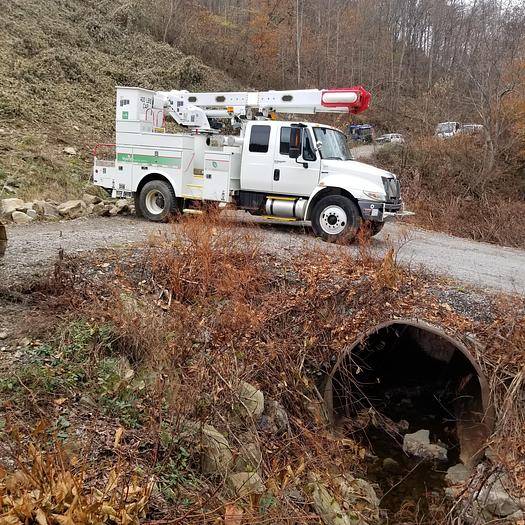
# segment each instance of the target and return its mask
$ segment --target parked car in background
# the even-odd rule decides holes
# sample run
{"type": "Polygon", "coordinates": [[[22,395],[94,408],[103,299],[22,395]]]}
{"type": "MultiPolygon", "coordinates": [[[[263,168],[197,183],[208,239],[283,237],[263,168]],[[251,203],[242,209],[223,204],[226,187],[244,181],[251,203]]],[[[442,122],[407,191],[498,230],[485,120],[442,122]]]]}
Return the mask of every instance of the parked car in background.
{"type": "Polygon", "coordinates": [[[479,124],[463,124],[462,126],[461,133],[470,134],[479,134],[483,133],[484,128],[483,125],[479,124]]]}
{"type": "Polygon", "coordinates": [[[434,135],[441,138],[447,138],[455,135],[458,133],[460,133],[462,125],[458,122],[451,121],[439,123],[436,127],[434,135]]]}
{"type": "Polygon", "coordinates": [[[348,135],[350,139],[355,142],[366,144],[372,143],[373,139],[373,127],[368,124],[352,124],[348,126],[348,135]]]}
{"type": "Polygon", "coordinates": [[[482,133],[484,128],[481,124],[463,124],[459,122],[454,122],[443,122],[438,124],[435,130],[434,136],[441,138],[448,138],[454,136],[458,134],[477,134],[482,133]]]}
{"type": "Polygon", "coordinates": [[[404,144],[405,142],[404,136],[398,133],[388,133],[390,134],[385,134],[381,136],[376,139],[376,143],[381,144],[389,143],[393,143],[404,144]]]}

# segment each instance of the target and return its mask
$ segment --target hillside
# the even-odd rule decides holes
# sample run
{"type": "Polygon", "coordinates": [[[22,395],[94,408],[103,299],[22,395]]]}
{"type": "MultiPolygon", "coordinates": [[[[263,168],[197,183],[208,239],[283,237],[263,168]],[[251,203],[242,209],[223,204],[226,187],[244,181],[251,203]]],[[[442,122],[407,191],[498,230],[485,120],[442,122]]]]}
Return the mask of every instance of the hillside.
{"type": "Polygon", "coordinates": [[[0,38],[0,198],[15,194],[27,200],[37,196],[59,199],[76,195],[89,179],[91,147],[98,142],[112,142],[114,119],[114,85],[136,85],[158,89],[234,89],[236,84],[223,73],[208,67],[198,60],[131,28],[129,8],[124,2],[100,2],[93,0],[57,0],[42,2],[35,0],[0,0],[3,25],[0,38]],[[68,155],[62,150],[70,145],[79,155],[68,155]]]}

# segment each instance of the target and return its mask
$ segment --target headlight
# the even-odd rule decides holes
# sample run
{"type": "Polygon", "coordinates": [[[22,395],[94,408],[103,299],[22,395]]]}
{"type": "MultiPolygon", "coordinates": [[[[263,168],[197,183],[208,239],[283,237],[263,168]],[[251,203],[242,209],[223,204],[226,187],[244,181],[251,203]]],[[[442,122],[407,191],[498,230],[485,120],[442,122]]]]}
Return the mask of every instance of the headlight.
{"type": "Polygon", "coordinates": [[[368,197],[373,200],[381,201],[385,201],[386,200],[386,196],[384,193],[371,191],[364,191],[363,193],[368,197]]]}

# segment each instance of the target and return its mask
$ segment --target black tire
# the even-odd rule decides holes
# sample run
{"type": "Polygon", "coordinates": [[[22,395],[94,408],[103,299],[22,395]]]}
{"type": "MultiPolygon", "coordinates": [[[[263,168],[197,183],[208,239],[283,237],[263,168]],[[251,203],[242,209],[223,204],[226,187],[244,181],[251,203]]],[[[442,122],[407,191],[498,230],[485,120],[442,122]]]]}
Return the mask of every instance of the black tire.
{"type": "Polygon", "coordinates": [[[372,237],[380,233],[383,228],[385,223],[384,222],[370,221],[363,221],[362,227],[365,232],[367,236],[372,237]]]}
{"type": "Polygon", "coordinates": [[[137,210],[142,216],[151,221],[158,222],[165,222],[172,216],[178,214],[177,200],[172,186],[167,182],[160,180],[154,180],[145,184],[141,190],[138,199],[138,203],[137,210]]]}
{"type": "Polygon", "coordinates": [[[133,195],[134,199],[135,213],[136,216],[140,218],[143,218],[144,216],[140,207],[140,194],[136,192],[133,195]]]}
{"type": "Polygon", "coordinates": [[[354,241],[362,221],[359,210],[355,203],[347,197],[338,195],[329,195],[324,197],[314,206],[311,218],[313,230],[316,236],[320,237],[327,241],[332,242],[339,240],[344,240],[350,243],[354,241]]]}

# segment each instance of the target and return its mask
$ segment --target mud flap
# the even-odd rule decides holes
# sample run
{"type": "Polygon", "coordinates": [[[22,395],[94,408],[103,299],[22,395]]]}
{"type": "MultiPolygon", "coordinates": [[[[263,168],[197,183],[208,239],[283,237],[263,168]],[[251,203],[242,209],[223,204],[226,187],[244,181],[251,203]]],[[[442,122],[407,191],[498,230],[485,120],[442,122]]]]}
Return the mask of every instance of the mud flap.
{"type": "Polygon", "coordinates": [[[7,235],[6,230],[4,225],[0,224],[0,257],[2,257],[5,253],[6,248],[7,244],[7,235]]]}

